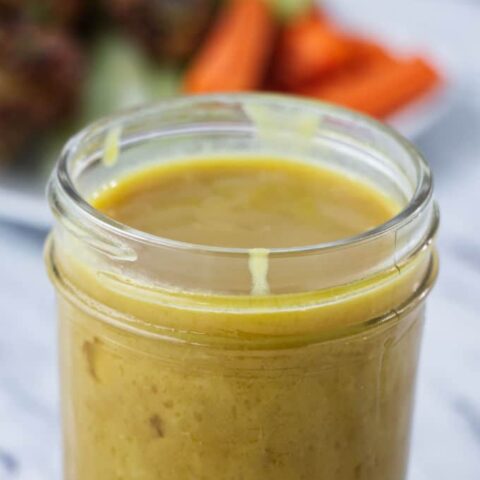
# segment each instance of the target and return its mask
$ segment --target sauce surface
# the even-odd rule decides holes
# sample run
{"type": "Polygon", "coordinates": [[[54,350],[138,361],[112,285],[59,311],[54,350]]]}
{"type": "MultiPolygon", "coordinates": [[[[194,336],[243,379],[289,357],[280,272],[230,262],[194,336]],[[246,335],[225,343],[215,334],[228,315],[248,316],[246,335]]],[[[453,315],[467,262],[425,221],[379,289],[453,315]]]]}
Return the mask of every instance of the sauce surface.
{"type": "Polygon", "coordinates": [[[93,206],[112,218],[133,228],[162,237],[190,243],[235,248],[282,248],[309,245],[337,240],[357,235],[386,222],[396,214],[399,208],[394,202],[366,184],[337,172],[318,167],[312,164],[273,158],[253,158],[249,157],[193,160],[160,165],[128,175],[111,186],[97,193],[92,201],[93,206]]]}

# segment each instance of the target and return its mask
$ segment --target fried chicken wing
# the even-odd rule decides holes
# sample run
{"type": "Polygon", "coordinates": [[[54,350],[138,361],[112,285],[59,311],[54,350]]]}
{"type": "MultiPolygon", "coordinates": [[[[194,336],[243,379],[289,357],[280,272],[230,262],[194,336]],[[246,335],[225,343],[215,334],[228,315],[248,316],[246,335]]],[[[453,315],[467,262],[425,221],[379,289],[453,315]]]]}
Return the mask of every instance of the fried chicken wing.
{"type": "Polygon", "coordinates": [[[27,21],[41,25],[56,26],[68,26],[75,22],[81,14],[84,1],[80,0],[0,0],[0,21],[9,22],[27,21]]]}
{"type": "Polygon", "coordinates": [[[216,0],[103,0],[107,11],[118,21],[154,55],[161,58],[174,59],[185,59],[195,48],[212,15],[216,0]]]}
{"type": "Polygon", "coordinates": [[[74,41],[65,34],[57,32],[44,30],[32,25],[19,24],[0,30],[0,152],[12,151],[35,131],[44,130],[73,111],[81,88],[83,73],[83,59],[79,48],[74,41]]]}

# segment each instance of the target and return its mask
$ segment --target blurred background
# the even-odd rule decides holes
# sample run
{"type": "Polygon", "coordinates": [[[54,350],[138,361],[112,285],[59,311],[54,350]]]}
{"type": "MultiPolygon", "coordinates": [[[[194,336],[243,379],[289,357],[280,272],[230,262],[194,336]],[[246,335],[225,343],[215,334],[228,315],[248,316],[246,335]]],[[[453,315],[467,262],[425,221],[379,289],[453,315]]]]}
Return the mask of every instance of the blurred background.
{"type": "Polygon", "coordinates": [[[51,220],[43,193],[48,175],[65,141],[89,122],[122,109],[177,95],[227,91],[262,91],[300,95],[337,103],[369,114],[389,123],[415,143],[430,163],[436,179],[436,190],[442,213],[442,228],[440,238],[441,276],[429,304],[429,313],[422,354],[409,480],[480,479],[480,187],[480,0],[325,0],[315,3],[305,0],[0,0],[0,322],[0,480],[60,480],[60,450],[54,297],[43,268],[42,248],[51,220]]]}

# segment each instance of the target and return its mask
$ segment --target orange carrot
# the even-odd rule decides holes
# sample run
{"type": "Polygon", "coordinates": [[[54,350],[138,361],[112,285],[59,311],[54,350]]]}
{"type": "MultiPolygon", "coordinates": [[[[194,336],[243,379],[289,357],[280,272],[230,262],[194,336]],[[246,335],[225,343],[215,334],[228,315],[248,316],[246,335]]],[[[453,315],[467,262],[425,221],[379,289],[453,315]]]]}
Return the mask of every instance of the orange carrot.
{"type": "Polygon", "coordinates": [[[287,25],[281,35],[273,69],[274,82],[281,87],[294,87],[310,81],[321,75],[335,70],[344,65],[351,59],[352,53],[351,42],[341,34],[335,31],[326,18],[314,11],[306,15],[295,19],[291,24],[287,25]]]}
{"type": "Polygon", "coordinates": [[[232,0],[224,6],[217,21],[187,72],[184,81],[184,91],[190,93],[198,93],[253,90],[261,86],[273,48],[275,27],[274,15],[264,0],[232,0]]]}
{"type": "Polygon", "coordinates": [[[363,68],[373,63],[376,64],[384,62],[389,63],[393,63],[395,60],[391,53],[382,45],[371,40],[357,37],[351,37],[349,40],[352,52],[352,56],[351,60],[347,66],[349,68],[363,68]]]}
{"type": "Polygon", "coordinates": [[[354,69],[328,79],[322,79],[296,92],[342,105],[371,115],[379,118],[383,118],[430,90],[438,83],[439,77],[436,71],[423,59],[416,57],[411,59],[390,61],[378,60],[373,62],[364,68],[354,69]]]}

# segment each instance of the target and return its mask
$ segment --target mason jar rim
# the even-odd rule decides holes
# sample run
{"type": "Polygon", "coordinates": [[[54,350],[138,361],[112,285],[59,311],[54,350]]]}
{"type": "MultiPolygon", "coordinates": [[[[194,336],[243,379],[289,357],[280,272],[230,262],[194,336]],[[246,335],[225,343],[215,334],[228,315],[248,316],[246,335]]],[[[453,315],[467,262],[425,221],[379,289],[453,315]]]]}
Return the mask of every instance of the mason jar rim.
{"type": "Polygon", "coordinates": [[[307,108],[311,113],[324,114],[332,114],[341,119],[356,120],[394,140],[407,154],[415,169],[417,184],[412,196],[398,214],[382,224],[359,234],[332,241],[300,246],[269,248],[269,255],[274,257],[306,254],[325,253],[332,250],[357,245],[374,240],[396,229],[401,228],[425,209],[433,195],[433,183],[431,171],[423,156],[411,143],[392,128],[368,116],[333,104],[291,95],[255,93],[230,93],[175,97],[151,105],[136,107],[100,119],[81,130],[64,147],[48,185],[48,195],[51,201],[53,194],[61,193],[63,197],[87,223],[100,226],[113,235],[119,235],[132,241],[147,244],[152,246],[231,256],[249,256],[252,249],[246,248],[226,247],[185,242],[151,234],[124,224],[109,217],[93,207],[77,189],[69,169],[69,164],[77,151],[89,136],[101,130],[106,131],[130,119],[154,114],[160,115],[164,112],[185,106],[199,107],[213,102],[226,105],[253,103],[257,105],[307,108]]]}

